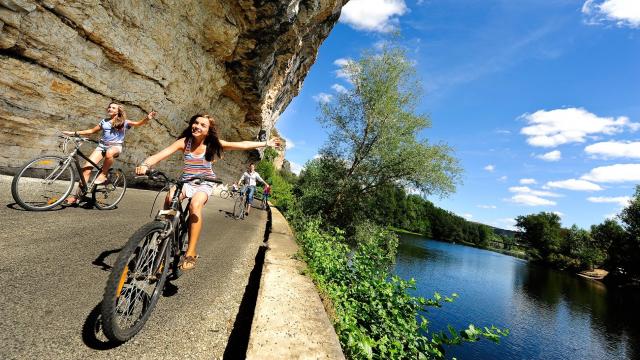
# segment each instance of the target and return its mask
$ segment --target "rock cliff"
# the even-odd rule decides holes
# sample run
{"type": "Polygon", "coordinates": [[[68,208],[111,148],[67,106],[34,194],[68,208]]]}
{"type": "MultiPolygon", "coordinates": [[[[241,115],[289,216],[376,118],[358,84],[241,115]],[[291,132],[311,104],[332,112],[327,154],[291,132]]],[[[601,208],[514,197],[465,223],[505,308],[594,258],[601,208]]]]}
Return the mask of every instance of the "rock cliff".
{"type": "MultiPolygon", "coordinates": [[[[57,151],[57,131],[89,129],[97,124],[110,100],[123,104],[130,119],[137,120],[153,109],[159,112],[158,120],[128,132],[124,154],[118,164],[128,172],[148,155],[168,145],[182,131],[191,114],[206,112],[216,117],[222,138],[226,140],[253,140],[261,128],[271,132],[280,114],[298,92],[306,74],[315,60],[319,46],[332,29],[346,0],[165,0],[146,1],[92,0],[64,1],[60,0],[0,0],[0,172],[13,173],[27,160],[41,154],[57,151]]],[[[216,171],[226,181],[236,180],[250,155],[245,152],[226,152],[224,160],[216,163],[216,171]]],[[[175,155],[160,167],[179,171],[181,158],[175,155]]]]}

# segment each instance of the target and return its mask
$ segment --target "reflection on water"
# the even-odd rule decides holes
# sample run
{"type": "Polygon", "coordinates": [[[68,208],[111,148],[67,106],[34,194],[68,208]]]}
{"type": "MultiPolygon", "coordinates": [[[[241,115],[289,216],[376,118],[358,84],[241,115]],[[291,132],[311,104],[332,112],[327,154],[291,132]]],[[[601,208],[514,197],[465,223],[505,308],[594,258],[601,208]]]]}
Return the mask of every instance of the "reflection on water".
{"type": "Polygon", "coordinates": [[[640,292],[608,288],[602,283],[528,263],[519,259],[480,249],[403,235],[400,243],[395,273],[404,278],[416,278],[419,295],[429,297],[436,291],[446,294],[457,292],[461,297],[452,304],[445,304],[443,308],[429,310],[432,331],[442,329],[449,323],[458,328],[464,328],[469,323],[486,326],[493,325],[509,328],[512,333],[498,345],[485,341],[448,349],[448,355],[463,359],[640,359],[640,311],[636,308],[640,303],[640,292]]]}

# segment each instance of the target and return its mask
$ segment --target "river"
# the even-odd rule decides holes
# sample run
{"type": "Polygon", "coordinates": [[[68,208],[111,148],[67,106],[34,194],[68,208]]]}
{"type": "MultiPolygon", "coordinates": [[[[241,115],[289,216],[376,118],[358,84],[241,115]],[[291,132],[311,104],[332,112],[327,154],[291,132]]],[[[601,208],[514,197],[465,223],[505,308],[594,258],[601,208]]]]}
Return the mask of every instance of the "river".
{"type": "Polygon", "coordinates": [[[430,297],[436,290],[445,296],[456,292],[460,297],[452,303],[445,303],[442,308],[429,308],[427,316],[430,321],[429,330],[445,329],[448,323],[461,330],[471,323],[477,326],[495,326],[508,328],[511,333],[498,344],[486,340],[447,348],[447,358],[474,359],[640,359],[640,293],[636,291],[614,289],[596,281],[529,263],[523,260],[490,251],[402,234],[394,273],[405,279],[414,278],[417,283],[417,296],[430,297]]]}

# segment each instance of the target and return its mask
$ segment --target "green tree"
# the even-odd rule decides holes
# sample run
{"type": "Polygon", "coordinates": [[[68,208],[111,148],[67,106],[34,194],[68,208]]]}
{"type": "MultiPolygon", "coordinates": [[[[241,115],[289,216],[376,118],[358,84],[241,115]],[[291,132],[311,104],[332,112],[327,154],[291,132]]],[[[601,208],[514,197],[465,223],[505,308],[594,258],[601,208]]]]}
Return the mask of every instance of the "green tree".
{"type": "Polygon", "coordinates": [[[523,241],[536,249],[543,259],[549,260],[550,255],[559,253],[562,243],[560,217],[556,214],[547,212],[516,217],[516,226],[520,231],[519,237],[523,241]]]}
{"type": "MultiPolygon", "coordinates": [[[[334,168],[337,163],[344,168],[339,171],[328,171],[306,172],[305,176],[316,175],[332,177],[333,192],[328,200],[330,206],[323,209],[323,215],[334,224],[345,225],[362,217],[359,204],[376,189],[387,184],[397,184],[414,188],[424,193],[445,195],[455,190],[455,184],[459,182],[461,170],[457,160],[451,155],[452,150],[447,144],[430,144],[427,140],[418,138],[418,134],[431,125],[427,116],[415,112],[420,99],[421,85],[416,76],[413,64],[407,58],[404,50],[396,46],[385,46],[380,53],[366,52],[359,61],[353,61],[344,68],[354,86],[346,92],[339,94],[336,101],[321,105],[320,121],[329,131],[329,139],[320,153],[323,160],[316,163],[334,168]]],[[[306,182],[315,184],[323,182],[316,180],[306,182]]]]}
{"type": "Polygon", "coordinates": [[[627,235],[621,225],[613,219],[607,219],[601,224],[591,226],[591,235],[596,247],[607,253],[607,256],[605,264],[605,268],[610,271],[613,271],[620,267],[624,266],[627,249],[624,248],[626,243],[627,235]]]}
{"type": "Polygon", "coordinates": [[[612,251],[616,253],[620,263],[620,267],[629,275],[633,277],[640,276],[640,185],[638,185],[632,198],[628,206],[624,208],[619,216],[623,224],[626,234],[621,243],[616,245],[612,251]]]}

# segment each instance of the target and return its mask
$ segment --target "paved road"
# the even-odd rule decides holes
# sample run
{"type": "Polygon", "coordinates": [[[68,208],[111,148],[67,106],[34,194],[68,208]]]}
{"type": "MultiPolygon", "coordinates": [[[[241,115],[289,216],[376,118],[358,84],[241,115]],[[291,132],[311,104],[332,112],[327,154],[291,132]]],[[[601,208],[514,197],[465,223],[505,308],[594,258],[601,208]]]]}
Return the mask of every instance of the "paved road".
{"type": "Polygon", "coordinates": [[[166,290],[143,331],[130,341],[114,348],[96,328],[98,309],[111,264],[115,261],[119,249],[136,229],[148,221],[155,192],[129,189],[118,209],[110,211],[76,208],[45,212],[27,212],[15,205],[10,193],[10,177],[0,176],[0,352],[0,359],[125,359],[217,359],[223,356],[256,256],[263,239],[267,213],[256,208],[247,220],[235,220],[228,216],[234,202],[213,196],[206,207],[203,235],[198,248],[200,256],[196,269],[186,273],[166,290]]]}

